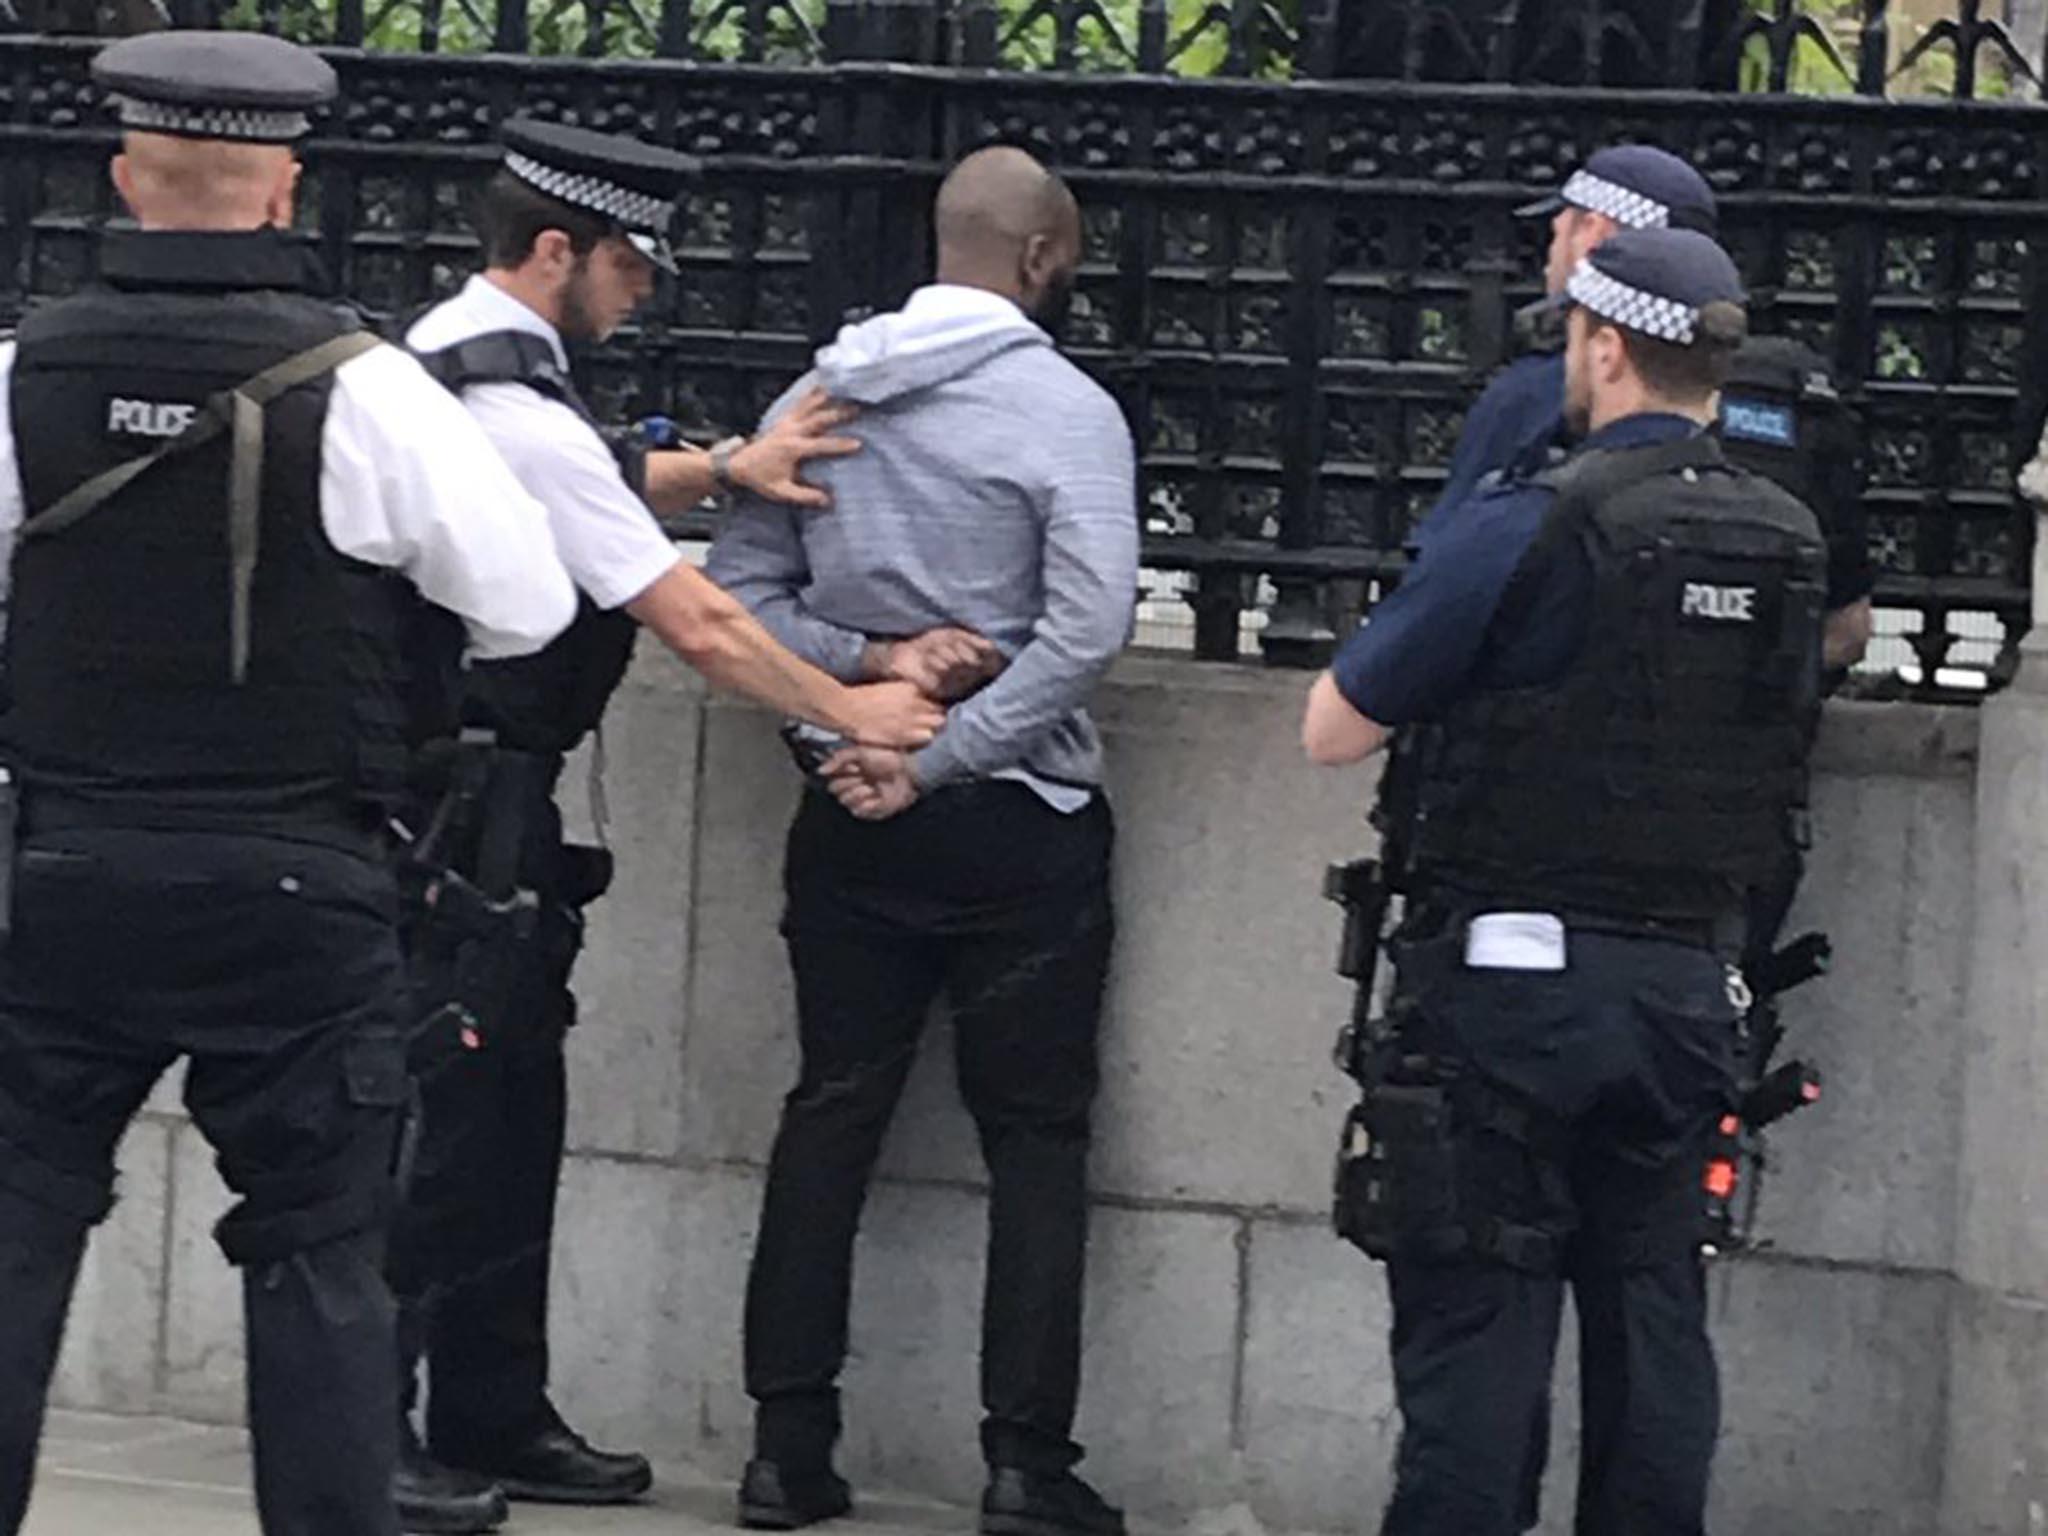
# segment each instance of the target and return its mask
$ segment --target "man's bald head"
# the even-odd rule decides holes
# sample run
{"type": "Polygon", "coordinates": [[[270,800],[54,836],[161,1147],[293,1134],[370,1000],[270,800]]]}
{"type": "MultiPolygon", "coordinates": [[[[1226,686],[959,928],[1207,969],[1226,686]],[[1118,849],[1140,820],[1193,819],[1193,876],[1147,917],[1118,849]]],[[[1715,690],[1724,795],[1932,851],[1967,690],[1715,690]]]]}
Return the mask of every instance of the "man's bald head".
{"type": "Polygon", "coordinates": [[[1034,235],[1055,235],[1068,226],[1078,233],[1079,211],[1070,191],[1060,179],[1023,150],[997,146],[971,154],[950,173],[940,188],[935,211],[935,225],[942,263],[949,252],[962,256],[989,258],[1015,251],[1034,235]]]}
{"type": "Polygon", "coordinates": [[[1071,289],[1080,256],[1081,224],[1078,204],[1064,182],[1025,151],[996,146],[970,155],[957,165],[940,187],[934,214],[939,281],[980,288],[1007,296],[1041,321],[1054,321],[1071,289]]]}
{"type": "Polygon", "coordinates": [[[299,167],[289,146],[191,138],[132,131],[124,136],[123,150],[111,165],[115,185],[136,219],[147,229],[228,231],[290,226],[299,167]]]}

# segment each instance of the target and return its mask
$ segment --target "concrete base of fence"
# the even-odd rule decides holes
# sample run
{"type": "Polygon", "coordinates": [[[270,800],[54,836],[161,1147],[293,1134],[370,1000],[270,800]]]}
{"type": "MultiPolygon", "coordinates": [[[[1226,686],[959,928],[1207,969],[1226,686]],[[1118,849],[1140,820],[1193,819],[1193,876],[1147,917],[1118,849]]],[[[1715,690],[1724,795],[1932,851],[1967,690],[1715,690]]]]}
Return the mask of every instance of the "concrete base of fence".
{"type": "MultiPolygon", "coordinates": [[[[1769,1253],[1725,1266],[1713,1282],[1728,1401],[1713,1528],[1727,1536],[1914,1536],[2026,1530],[2048,1481],[2048,1219],[2034,1189],[2045,1137],[2030,1074],[2048,1036],[2048,959],[2031,872],[2048,853],[2040,765],[2048,756],[2048,700],[2020,689],[1985,709],[1985,790],[1977,795],[1977,713],[1906,705],[1833,707],[1822,743],[1816,856],[1799,917],[1834,932],[1841,965],[1789,1010],[1801,1046],[1829,1068],[1830,1099],[1784,1131],[1764,1211],[1769,1253]]],[[[1083,1432],[1094,1476],[1147,1522],[1211,1529],[1370,1529],[1384,1499],[1397,1427],[1385,1359],[1386,1298],[1378,1271],[1329,1236],[1323,1219],[1334,1134],[1348,1095],[1328,1056],[1348,998],[1330,969],[1339,922],[1317,893],[1323,864],[1364,850],[1372,774],[1312,772],[1294,742],[1305,677],[1133,657],[1101,695],[1119,821],[1120,946],[1104,1060],[1083,1432]]],[[[765,715],[706,695],[667,657],[643,653],[607,728],[609,800],[622,880],[595,915],[573,1050],[575,1115],[556,1267],[557,1388],[569,1417],[598,1437],[736,1474],[748,1448],[749,1410],[739,1386],[740,1299],[769,1137],[794,1062],[790,994],[776,935],[781,834],[797,788],[765,715]]],[[[861,1243],[845,1464],[860,1481],[965,1499],[977,1493],[975,1365],[984,1205],[972,1134],[951,1093],[947,1038],[937,1028],[892,1136],[861,1243]]],[[[200,1140],[162,1095],[123,1147],[122,1204],[93,1245],[60,1372],[63,1403],[231,1420],[241,1411],[238,1294],[207,1233],[225,1201],[200,1140]]],[[[1547,1531],[1569,1528],[1573,1386],[1566,1348],[1547,1531]]]]}

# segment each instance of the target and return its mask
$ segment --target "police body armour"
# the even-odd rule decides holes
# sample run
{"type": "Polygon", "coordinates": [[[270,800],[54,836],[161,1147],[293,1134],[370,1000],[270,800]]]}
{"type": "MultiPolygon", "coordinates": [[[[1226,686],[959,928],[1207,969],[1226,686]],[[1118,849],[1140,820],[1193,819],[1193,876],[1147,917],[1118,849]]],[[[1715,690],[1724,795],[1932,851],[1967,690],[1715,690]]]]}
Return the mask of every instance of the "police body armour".
{"type": "Polygon", "coordinates": [[[1805,802],[1805,764],[1817,691],[1825,558],[1817,524],[1808,510],[1771,483],[1728,466],[1712,438],[1699,437],[1657,447],[1590,453],[1553,472],[1559,498],[1530,558],[1533,572],[1549,559],[1582,558],[1589,565],[1593,598],[1584,645],[1566,675],[1546,685],[1470,695],[1426,731],[1411,857],[1425,878],[1492,899],[1588,913],[1711,921],[1779,864],[1805,802]]]}
{"type": "MultiPolygon", "coordinates": [[[[1543,475],[1557,497],[1500,606],[1509,613],[1564,560],[1582,561],[1590,580],[1584,643],[1563,677],[1535,686],[1466,695],[1422,732],[1407,838],[1416,880],[1494,902],[1617,917],[1717,921],[1778,866],[1805,800],[1805,760],[1818,688],[1825,553],[1814,514],[1775,484],[1734,467],[1709,435],[1649,447],[1588,452],[1543,475]]],[[[1728,310],[1744,302],[1739,278],[1724,251],[1698,232],[1656,230],[1617,234],[1574,271],[1565,299],[1604,324],[1669,349],[1731,344],[1728,310]]]]}

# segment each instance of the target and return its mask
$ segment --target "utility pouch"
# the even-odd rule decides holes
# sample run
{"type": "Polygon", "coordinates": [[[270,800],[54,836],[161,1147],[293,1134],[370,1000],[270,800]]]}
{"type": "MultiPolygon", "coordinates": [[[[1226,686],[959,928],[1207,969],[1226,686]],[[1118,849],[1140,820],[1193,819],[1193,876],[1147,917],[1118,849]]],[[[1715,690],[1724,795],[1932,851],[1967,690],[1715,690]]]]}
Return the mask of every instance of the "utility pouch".
{"type": "Polygon", "coordinates": [[[1439,1246],[1442,1234],[1458,1226],[1458,1159],[1452,1098],[1447,1084],[1400,1085],[1384,1082],[1370,1086],[1347,1118],[1338,1155],[1335,1198],[1335,1224],[1338,1235],[1379,1261],[1415,1252],[1418,1245],[1439,1246]]]}
{"type": "Polygon", "coordinates": [[[1347,1121],[1337,1163],[1335,1225],[1339,1235],[1377,1260],[1401,1258],[1437,1262],[1479,1259],[1530,1273],[1556,1273],[1573,1221],[1550,1133],[1536,1115],[1484,1080],[1429,1058],[1407,1057],[1392,1065],[1391,1077],[1372,1081],[1347,1121]]]}

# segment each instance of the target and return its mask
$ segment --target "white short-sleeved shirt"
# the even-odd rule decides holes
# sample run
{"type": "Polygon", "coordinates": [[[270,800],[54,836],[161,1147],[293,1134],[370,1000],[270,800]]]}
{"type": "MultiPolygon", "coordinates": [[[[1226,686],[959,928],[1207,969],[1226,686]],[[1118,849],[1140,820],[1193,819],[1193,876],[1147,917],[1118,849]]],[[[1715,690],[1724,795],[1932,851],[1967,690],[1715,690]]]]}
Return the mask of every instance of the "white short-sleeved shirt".
{"type": "MultiPolygon", "coordinates": [[[[403,351],[386,345],[352,359],[336,370],[323,432],[319,507],[325,532],[338,552],[401,573],[428,599],[465,621],[473,657],[488,659],[530,654],[547,644],[574,619],[575,589],[555,551],[545,511],[523,489],[471,417],[403,351]]],[[[17,345],[0,341],[0,592],[4,592],[15,538],[25,516],[25,501],[11,420],[10,383],[17,345]]]]}
{"type": "MultiPolygon", "coordinates": [[[[619,608],[642,594],[679,562],[678,549],[661,531],[646,503],[627,485],[609,448],[589,423],[568,406],[520,383],[474,385],[463,392],[464,402],[530,494],[547,509],[558,550],[576,585],[601,609],[619,608]]],[[[566,369],[560,335],[552,324],[481,275],[473,276],[459,293],[424,315],[407,334],[407,345],[421,354],[437,351],[494,331],[517,330],[546,339],[566,369]]]]}

